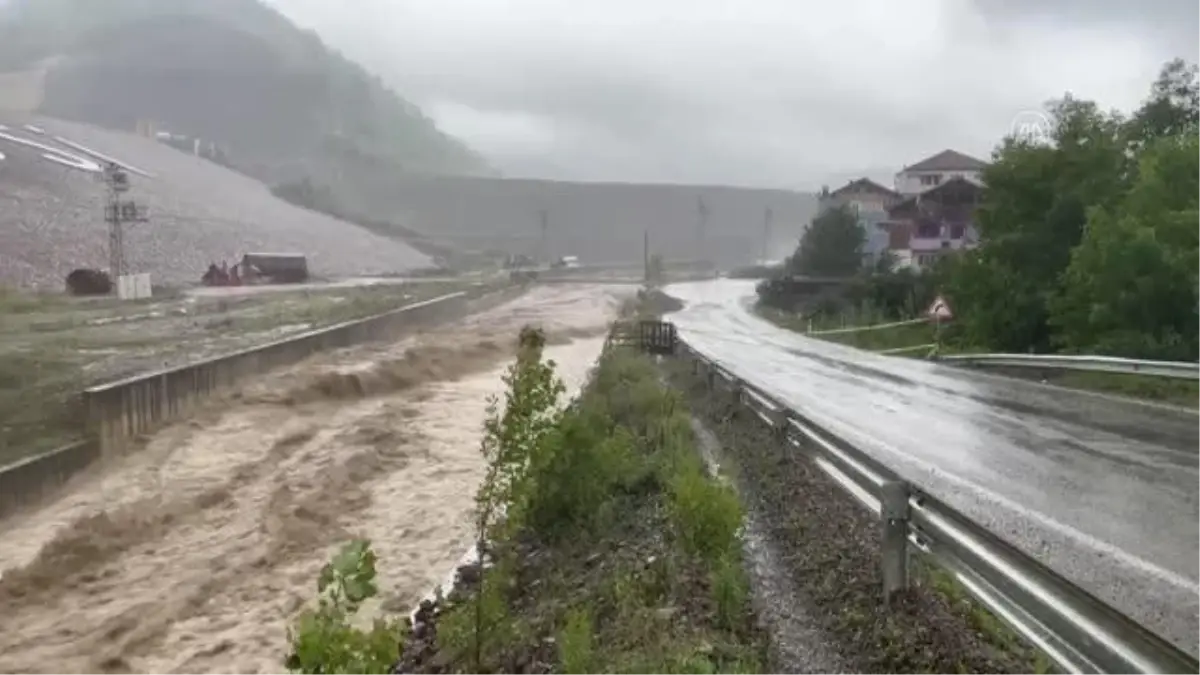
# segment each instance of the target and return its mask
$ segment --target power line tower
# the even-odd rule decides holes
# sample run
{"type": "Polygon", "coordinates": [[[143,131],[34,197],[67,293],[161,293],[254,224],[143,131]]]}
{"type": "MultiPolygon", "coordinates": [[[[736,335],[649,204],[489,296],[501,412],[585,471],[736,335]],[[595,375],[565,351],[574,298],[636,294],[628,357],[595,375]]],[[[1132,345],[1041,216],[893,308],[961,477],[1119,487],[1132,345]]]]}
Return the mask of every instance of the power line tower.
{"type": "Polygon", "coordinates": [[[105,220],[109,225],[109,258],[110,276],[115,289],[121,276],[127,273],[127,265],[124,246],[124,223],[133,222],[146,222],[144,210],[131,199],[123,198],[130,188],[128,174],[116,163],[108,163],[104,169],[104,179],[108,189],[107,200],[105,207],[105,220]]]}

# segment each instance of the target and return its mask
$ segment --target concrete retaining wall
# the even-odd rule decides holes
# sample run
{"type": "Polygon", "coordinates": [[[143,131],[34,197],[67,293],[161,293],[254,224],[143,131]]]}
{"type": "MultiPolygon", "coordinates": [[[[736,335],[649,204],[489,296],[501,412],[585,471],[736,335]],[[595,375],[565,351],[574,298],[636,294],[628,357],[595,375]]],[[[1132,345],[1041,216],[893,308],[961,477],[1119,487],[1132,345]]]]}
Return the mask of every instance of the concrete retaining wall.
{"type": "Polygon", "coordinates": [[[23,460],[0,471],[0,519],[34,501],[65,483],[69,478],[85,468],[100,457],[100,446],[93,440],[84,440],[23,460]]]}
{"type": "Polygon", "coordinates": [[[189,409],[209,396],[246,379],[303,360],[316,352],[396,337],[495,306],[516,298],[525,290],[519,286],[497,290],[479,289],[451,294],[362,319],[342,323],[229,354],[89,388],[83,392],[88,438],[0,469],[0,518],[48,493],[111,450],[137,436],[186,415],[189,409]]]}

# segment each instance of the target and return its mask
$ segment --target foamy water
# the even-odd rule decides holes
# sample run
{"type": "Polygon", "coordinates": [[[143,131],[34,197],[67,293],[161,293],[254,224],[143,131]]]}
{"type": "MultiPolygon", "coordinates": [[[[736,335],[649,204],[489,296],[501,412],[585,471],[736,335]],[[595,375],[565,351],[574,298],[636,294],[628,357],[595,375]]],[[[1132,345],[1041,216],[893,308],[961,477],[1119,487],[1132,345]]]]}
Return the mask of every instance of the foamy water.
{"type": "Polygon", "coordinates": [[[619,304],[607,288],[541,288],[504,307],[468,319],[451,330],[434,331],[394,345],[363,347],[321,357],[261,382],[242,397],[159,432],[144,446],[78,482],[71,493],[40,509],[0,524],[0,569],[9,569],[0,585],[0,671],[280,672],[286,649],[286,622],[314,595],[316,573],[332,551],[350,536],[371,537],[378,552],[382,608],[402,614],[445,575],[470,544],[473,495],[484,469],[478,446],[489,394],[502,394],[501,378],[517,329],[526,322],[541,323],[558,343],[547,350],[571,390],[579,387],[603,345],[598,335],[619,304]]]}

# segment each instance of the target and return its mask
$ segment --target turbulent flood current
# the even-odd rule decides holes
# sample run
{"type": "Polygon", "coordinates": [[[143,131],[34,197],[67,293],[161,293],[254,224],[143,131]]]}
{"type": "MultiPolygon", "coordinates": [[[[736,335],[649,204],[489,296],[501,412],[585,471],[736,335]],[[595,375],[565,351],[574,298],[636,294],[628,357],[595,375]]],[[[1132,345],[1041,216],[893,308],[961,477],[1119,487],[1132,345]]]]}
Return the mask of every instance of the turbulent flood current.
{"type": "Polygon", "coordinates": [[[596,287],[539,288],[507,305],[392,344],[364,346],[323,355],[254,383],[209,405],[192,418],[167,427],[87,473],[45,505],[0,523],[0,672],[282,672],[288,622],[315,594],[316,573],[338,545],[354,535],[370,537],[379,556],[381,609],[402,614],[444,577],[469,546],[473,492],[484,470],[478,447],[489,394],[503,394],[502,375],[521,324],[541,324],[550,336],[549,353],[570,391],[577,391],[602,347],[604,331],[626,290],[596,287]]]}

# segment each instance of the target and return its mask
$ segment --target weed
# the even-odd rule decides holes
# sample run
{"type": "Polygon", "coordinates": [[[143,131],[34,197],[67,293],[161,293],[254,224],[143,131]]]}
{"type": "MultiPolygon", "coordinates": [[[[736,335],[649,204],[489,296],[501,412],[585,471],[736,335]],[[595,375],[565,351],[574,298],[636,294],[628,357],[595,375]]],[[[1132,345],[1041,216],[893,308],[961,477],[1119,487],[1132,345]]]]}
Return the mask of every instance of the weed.
{"type": "Polygon", "coordinates": [[[590,612],[585,609],[576,609],[568,612],[565,626],[558,637],[558,643],[560,652],[561,672],[571,674],[593,673],[594,658],[592,641],[593,629],[590,612]]]}
{"type": "Polygon", "coordinates": [[[735,551],[738,544],[738,531],[743,517],[740,502],[731,488],[709,479],[705,473],[700,460],[694,458],[682,462],[671,483],[671,513],[685,547],[690,552],[716,565],[735,551]]]}
{"type": "Polygon", "coordinates": [[[289,640],[292,650],[285,663],[290,671],[300,673],[387,673],[399,655],[397,636],[400,632],[398,623],[377,619],[368,632],[352,627],[350,622],[362,603],[377,593],[375,582],[375,555],[366,540],[355,540],[347,544],[321,571],[318,581],[318,608],[303,612],[289,631],[289,640]]]}
{"type": "Polygon", "coordinates": [[[748,601],[749,591],[747,580],[739,560],[735,556],[725,555],[716,565],[710,573],[710,581],[719,625],[727,630],[737,630],[743,623],[748,601]]]}

